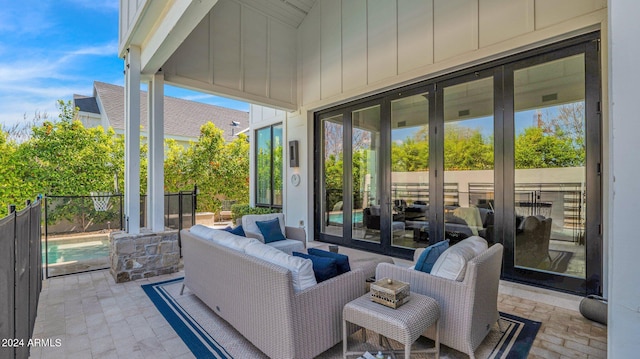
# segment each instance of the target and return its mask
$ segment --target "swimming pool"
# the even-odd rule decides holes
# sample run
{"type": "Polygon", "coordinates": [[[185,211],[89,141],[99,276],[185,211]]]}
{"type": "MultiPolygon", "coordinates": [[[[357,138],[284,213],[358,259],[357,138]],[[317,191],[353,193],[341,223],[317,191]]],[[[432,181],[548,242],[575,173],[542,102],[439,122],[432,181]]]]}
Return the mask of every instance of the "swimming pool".
{"type": "MultiPolygon", "coordinates": [[[[108,237],[103,236],[101,237],[91,237],[84,239],[63,239],[49,240],[46,247],[48,264],[60,264],[64,263],[85,261],[109,256],[109,244],[108,237]]],[[[45,260],[43,255],[43,261],[45,260]]]]}
{"type": "MultiPolygon", "coordinates": [[[[329,214],[329,223],[334,224],[343,224],[343,213],[333,213],[329,214]]],[[[354,212],[356,213],[352,213],[352,222],[355,223],[362,223],[363,219],[363,212],[354,212]]]]}

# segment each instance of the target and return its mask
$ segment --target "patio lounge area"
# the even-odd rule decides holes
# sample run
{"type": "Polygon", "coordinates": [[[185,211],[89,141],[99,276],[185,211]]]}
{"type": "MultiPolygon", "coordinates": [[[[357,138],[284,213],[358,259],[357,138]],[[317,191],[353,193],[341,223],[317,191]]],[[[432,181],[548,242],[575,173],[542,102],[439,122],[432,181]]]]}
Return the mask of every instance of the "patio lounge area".
{"type": "MultiPolygon", "coordinates": [[[[48,279],[44,280],[33,337],[61,339],[61,347],[32,348],[30,358],[193,358],[191,351],[152,303],[142,289],[142,285],[183,277],[184,271],[167,275],[117,284],[107,270],[48,279]]],[[[577,308],[577,297],[541,290],[532,291],[530,287],[501,282],[498,309],[503,312],[542,322],[528,358],[606,358],[607,327],[583,318],[573,307],[577,308]]]]}
{"type": "MultiPolygon", "coordinates": [[[[164,87],[170,85],[251,102],[249,205],[281,209],[288,225],[305,228],[307,245],[316,240],[370,250],[399,258],[410,258],[413,249],[393,242],[403,238],[394,200],[430,207],[423,220],[403,223],[415,243],[428,239],[438,241],[447,236],[447,224],[478,226],[477,216],[445,216],[452,205],[464,207],[466,203],[448,193],[452,184],[462,193],[484,193],[468,204],[494,211],[493,221],[481,221],[486,240],[505,246],[501,278],[516,282],[558,290],[549,294],[550,301],[502,288],[500,309],[527,317],[539,315],[543,325],[531,355],[543,357],[633,357],[638,351],[638,294],[634,285],[638,266],[637,213],[637,122],[631,121],[637,111],[633,98],[638,82],[633,61],[640,53],[633,35],[640,30],[633,14],[639,4],[629,0],[587,1],[512,1],[500,0],[359,2],[302,0],[285,1],[205,0],[192,2],[121,1],[118,54],[125,61],[125,211],[129,234],[137,235],[143,226],[152,232],[164,231],[162,218],[164,87]],[[146,85],[149,93],[149,165],[150,212],[146,227],[139,222],[140,202],[140,87],[146,85]],[[577,312],[558,308],[565,292],[608,297],[608,329],[588,324],[577,312]],[[353,213],[380,205],[379,232],[361,230],[353,213]],[[394,185],[405,183],[428,185],[429,198],[393,197],[394,185]],[[420,141],[415,157],[405,162],[395,149],[420,141]],[[540,144],[561,139],[555,151],[528,151],[540,144]],[[544,210],[548,214],[530,213],[520,229],[518,209],[544,210]],[[573,231],[571,250],[555,247],[568,231],[573,231]],[[343,210],[340,232],[332,229],[338,202],[343,210]],[[473,148],[473,153],[452,157],[455,148],[473,148]],[[479,181],[459,181],[469,174],[479,181]],[[549,264],[566,259],[562,268],[549,264]]],[[[48,305],[48,286],[41,305],[48,305]]]]}

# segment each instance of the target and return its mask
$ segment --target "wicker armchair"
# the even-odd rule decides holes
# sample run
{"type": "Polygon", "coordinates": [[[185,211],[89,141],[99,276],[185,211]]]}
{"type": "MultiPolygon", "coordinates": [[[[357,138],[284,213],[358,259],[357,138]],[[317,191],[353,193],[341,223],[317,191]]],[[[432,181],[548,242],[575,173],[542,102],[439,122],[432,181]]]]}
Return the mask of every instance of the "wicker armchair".
{"type": "MultiPolygon", "coordinates": [[[[456,281],[434,276],[430,274],[386,263],[382,263],[377,266],[376,277],[381,278],[388,277],[410,283],[410,291],[432,297],[439,303],[441,312],[440,321],[440,343],[467,354],[474,359],[474,352],[489,332],[492,326],[498,321],[499,315],[497,307],[497,299],[503,248],[502,244],[495,244],[471,260],[467,264],[465,278],[461,281],[456,281]]],[[[423,335],[433,339],[435,332],[431,329],[426,331],[423,335]]]]}
{"type": "Polygon", "coordinates": [[[517,228],[516,235],[515,258],[516,265],[520,266],[545,269],[551,262],[549,250],[552,222],[552,218],[546,218],[542,216],[528,216],[522,221],[521,225],[517,228]]]}

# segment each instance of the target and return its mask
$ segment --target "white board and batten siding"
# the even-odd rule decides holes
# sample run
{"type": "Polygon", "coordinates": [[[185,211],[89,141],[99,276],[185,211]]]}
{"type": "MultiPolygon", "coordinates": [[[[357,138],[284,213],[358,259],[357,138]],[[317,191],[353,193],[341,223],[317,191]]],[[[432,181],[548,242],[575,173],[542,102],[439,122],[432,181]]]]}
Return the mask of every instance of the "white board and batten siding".
{"type": "Polygon", "coordinates": [[[122,44],[124,43],[132,27],[135,23],[135,21],[140,15],[144,7],[146,2],[151,0],[120,0],[119,25],[119,43],[122,44]]]}
{"type": "Polygon", "coordinates": [[[301,69],[300,90],[301,107],[312,111],[399,85],[449,72],[476,62],[499,57],[548,40],[594,30],[606,19],[606,0],[449,0],[445,1],[423,0],[323,0],[317,2],[300,26],[298,42],[301,69]]]}
{"type": "Polygon", "coordinates": [[[251,7],[232,0],[220,0],[184,41],[163,67],[166,82],[236,98],[252,102],[290,110],[297,110],[297,60],[296,29],[251,7]]]}

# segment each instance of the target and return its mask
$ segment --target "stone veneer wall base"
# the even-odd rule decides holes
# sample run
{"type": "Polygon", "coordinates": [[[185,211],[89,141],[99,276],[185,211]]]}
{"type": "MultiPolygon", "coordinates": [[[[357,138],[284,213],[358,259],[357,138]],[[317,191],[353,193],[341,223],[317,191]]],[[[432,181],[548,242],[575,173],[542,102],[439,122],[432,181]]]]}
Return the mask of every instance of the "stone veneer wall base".
{"type": "Polygon", "coordinates": [[[131,234],[124,232],[112,232],[109,237],[110,253],[110,272],[117,284],[133,280],[177,272],[180,259],[180,250],[178,240],[178,231],[168,229],[163,232],[155,233],[143,228],[140,234],[131,234]]]}

